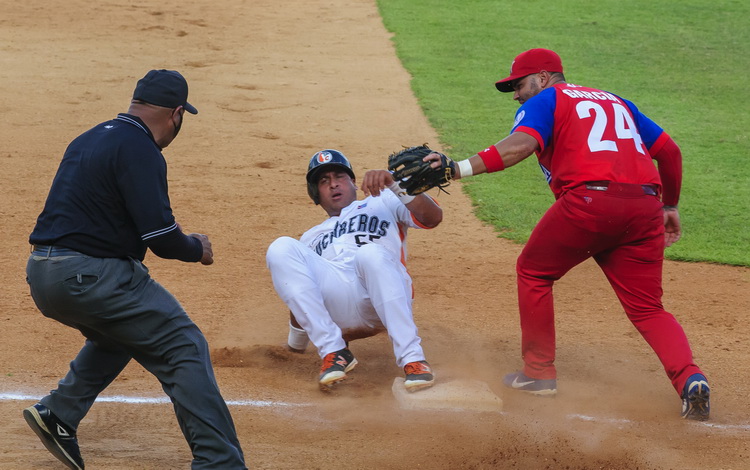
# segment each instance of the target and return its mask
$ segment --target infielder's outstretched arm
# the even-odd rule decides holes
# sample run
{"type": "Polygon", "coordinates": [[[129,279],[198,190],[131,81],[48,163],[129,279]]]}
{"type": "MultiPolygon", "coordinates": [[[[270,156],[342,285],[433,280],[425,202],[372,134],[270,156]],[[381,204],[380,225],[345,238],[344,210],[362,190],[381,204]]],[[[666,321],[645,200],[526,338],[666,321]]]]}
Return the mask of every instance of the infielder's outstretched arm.
{"type": "Polygon", "coordinates": [[[532,136],[520,131],[509,135],[494,145],[494,152],[490,146],[487,150],[474,155],[466,160],[470,164],[471,172],[468,176],[465,165],[467,163],[459,162],[453,179],[458,179],[469,176],[490,172],[498,171],[516,164],[528,157],[540,148],[536,139],[532,136]]]}

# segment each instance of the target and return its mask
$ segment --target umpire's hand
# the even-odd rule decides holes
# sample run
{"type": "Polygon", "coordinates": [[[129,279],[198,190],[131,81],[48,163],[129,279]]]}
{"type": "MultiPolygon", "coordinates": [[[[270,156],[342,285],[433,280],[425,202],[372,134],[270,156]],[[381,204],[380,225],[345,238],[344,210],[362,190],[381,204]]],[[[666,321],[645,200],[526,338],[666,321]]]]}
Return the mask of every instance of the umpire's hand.
{"type": "Polygon", "coordinates": [[[188,235],[195,238],[199,239],[203,247],[203,255],[200,261],[202,265],[211,265],[213,262],[213,255],[212,246],[210,241],[207,235],[196,233],[192,233],[188,235]]]}

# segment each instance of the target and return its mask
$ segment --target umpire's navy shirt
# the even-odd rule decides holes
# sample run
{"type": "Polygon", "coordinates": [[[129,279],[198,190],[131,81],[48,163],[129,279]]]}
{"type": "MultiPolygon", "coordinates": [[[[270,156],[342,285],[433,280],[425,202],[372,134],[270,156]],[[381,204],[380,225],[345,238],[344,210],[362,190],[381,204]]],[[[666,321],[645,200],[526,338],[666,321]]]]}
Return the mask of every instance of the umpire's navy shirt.
{"type": "Polygon", "coordinates": [[[175,222],[168,195],[166,162],[151,132],[139,117],[122,113],[116,118],[98,125],[73,140],[66,150],[53,182],[43,210],[29,239],[31,244],[65,247],[94,257],[111,258],[134,258],[143,261],[148,245],[158,256],[186,261],[201,260],[203,249],[199,240],[184,235],[175,222]]]}

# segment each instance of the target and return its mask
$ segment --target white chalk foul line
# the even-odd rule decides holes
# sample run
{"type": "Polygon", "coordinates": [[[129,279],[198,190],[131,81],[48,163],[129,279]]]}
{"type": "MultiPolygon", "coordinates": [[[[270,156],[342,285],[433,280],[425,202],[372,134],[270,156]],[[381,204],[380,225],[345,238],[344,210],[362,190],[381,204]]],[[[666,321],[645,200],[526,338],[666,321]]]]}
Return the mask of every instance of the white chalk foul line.
{"type": "MultiPolygon", "coordinates": [[[[637,424],[634,421],[626,419],[605,418],[576,414],[567,415],[568,419],[574,419],[592,422],[600,422],[612,424],[624,425],[637,424]]],[[[690,423],[719,429],[732,430],[750,430],[750,424],[720,424],[711,422],[689,421],[690,423]]]]}
{"type": "MultiPolygon", "coordinates": [[[[100,396],[95,400],[99,402],[122,403],[137,404],[167,404],[172,402],[166,397],[140,397],[116,395],[114,396],[100,396]]],[[[301,407],[312,406],[308,403],[292,403],[272,401],[256,400],[226,400],[228,406],[246,406],[262,408],[275,407],[283,408],[286,407],[301,407]]],[[[624,425],[636,424],[636,422],[626,419],[605,418],[576,414],[567,415],[568,419],[575,419],[585,421],[624,425]]],[[[692,421],[692,423],[718,429],[736,431],[734,430],[750,431],[750,424],[721,424],[717,423],[692,421]]],[[[17,393],[0,393],[0,401],[27,401],[38,400],[40,396],[17,393]]]]}
{"type": "MultiPolygon", "coordinates": [[[[99,396],[95,402],[127,403],[132,404],[166,404],[171,403],[168,397],[138,397],[117,395],[115,396],[99,396]]],[[[253,400],[226,400],[227,405],[232,406],[269,407],[298,407],[311,406],[308,404],[301,404],[271,401],[253,400]]],[[[40,396],[29,395],[17,393],[0,393],[0,401],[19,401],[38,400],[40,396]]]]}
{"type": "Polygon", "coordinates": [[[720,424],[709,422],[702,422],[703,425],[710,427],[721,429],[739,430],[743,430],[750,431],[750,424],[730,425],[732,424],[720,424]]]}

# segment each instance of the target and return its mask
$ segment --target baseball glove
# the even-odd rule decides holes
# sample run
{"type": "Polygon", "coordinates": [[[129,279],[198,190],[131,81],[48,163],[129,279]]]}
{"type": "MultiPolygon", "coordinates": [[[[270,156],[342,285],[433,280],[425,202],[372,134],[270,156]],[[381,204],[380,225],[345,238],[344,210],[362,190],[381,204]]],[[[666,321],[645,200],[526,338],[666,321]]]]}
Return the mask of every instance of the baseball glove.
{"type": "Polygon", "coordinates": [[[449,185],[455,173],[455,164],[448,156],[430,149],[426,144],[407,148],[388,156],[388,169],[392,172],[393,178],[409,195],[417,195],[435,187],[447,193],[444,188],[449,185]],[[440,157],[440,168],[431,168],[432,161],[424,162],[423,158],[431,153],[437,153],[440,157]]]}

